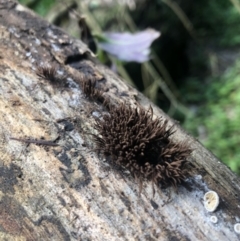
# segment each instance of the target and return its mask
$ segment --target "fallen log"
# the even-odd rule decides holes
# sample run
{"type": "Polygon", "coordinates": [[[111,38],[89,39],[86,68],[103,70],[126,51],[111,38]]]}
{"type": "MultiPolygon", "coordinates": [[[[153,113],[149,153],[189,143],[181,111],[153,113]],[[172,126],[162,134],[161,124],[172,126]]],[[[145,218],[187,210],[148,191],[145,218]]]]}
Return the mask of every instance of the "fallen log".
{"type": "Polygon", "coordinates": [[[0,0],[0,157],[0,240],[156,240],[239,240],[240,235],[237,223],[240,223],[240,179],[196,140],[190,136],[176,123],[139,92],[126,84],[116,75],[96,61],[95,57],[81,41],[70,37],[62,30],[43,20],[14,1],[0,0]],[[162,188],[156,185],[153,193],[152,182],[143,180],[141,193],[139,183],[126,168],[115,167],[97,148],[93,137],[99,135],[95,121],[108,113],[107,99],[114,107],[124,103],[135,108],[147,109],[152,106],[154,118],[161,118],[168,121],[168,127],[174,125],[174,132],[170,138],[175,143],[187,143],[192,152],[188,158],[189,175],[183,183],[177,185],[177,191],[172,187],[162,188]],[[207,211],[205,207],[208,203],[212,205],[212,200],[204,200],[204,194],[212,190],[219,195],[219,205],[214,212],[207,211]],[[86,80],[95,82],[92,87],[86,86],[86,80]],[[98,97],[98,89],[102,94],[98,97]]]}

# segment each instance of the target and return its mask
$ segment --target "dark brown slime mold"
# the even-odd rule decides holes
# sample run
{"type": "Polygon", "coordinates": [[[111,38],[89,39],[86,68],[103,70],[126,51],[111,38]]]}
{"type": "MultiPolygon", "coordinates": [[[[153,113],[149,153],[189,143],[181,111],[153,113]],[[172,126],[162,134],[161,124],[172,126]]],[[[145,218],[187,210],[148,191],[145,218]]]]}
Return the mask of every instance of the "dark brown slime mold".
{"type": "Polygon", "coordinates": [[[55,65],[51,66],[43,65],[45,66],[38,66],[36,70],[36,74],[40,77],[48,81],[52,84],[58,87],[64,87],[66,85],[65,76],[59,76],[57,72],[58,69],[57,68],[55,65]]]}
{"type": "Polygon", "coordinates": [[[153,118],[153,111],[151,107],[147,111],[141,107],[139,108],[132,108],[124,103],[119,106],[110,106],[109,110],[109,114],[104,114],[101,119],[96,119],[95,128],[99,131],[99,136],[94,135],[98,150],[111,157],[112,162],[129,170],[136,179],[140,181],[141,187],[143,180],[148,180],[153,182],[153,184],[160,185],[163,187],[171,185],[175,187],[185,179],[188,173],[185,167],[186,159],[192,151],[186,143],[175,143],[170,137],[173,133],[173,127],[168,128],[166,119],[164,122],[161,118],[153,118]]]}
{"type": "Polygon", "coordinates": [[[91,78],[89,79],[84,79],[80,81],[80,84],[83,91],[85,95],[91,98],[96,99],[100,97],[102,93],[102,91],[97,89],[96,87],[97,81],[95,79],[91,78]]]}
{"type": "Polygon", "coordinates": [[[79,82],[81,87],[83,91],[86,96],[99,102],[106,108],[108,109],[108,106],[110,102],[108,98],[104,97],[104,92],[100,89],[97,88],[97,83],[96,79],[92,78],[87,79],[87,78],[80,81],[79,82]]]}

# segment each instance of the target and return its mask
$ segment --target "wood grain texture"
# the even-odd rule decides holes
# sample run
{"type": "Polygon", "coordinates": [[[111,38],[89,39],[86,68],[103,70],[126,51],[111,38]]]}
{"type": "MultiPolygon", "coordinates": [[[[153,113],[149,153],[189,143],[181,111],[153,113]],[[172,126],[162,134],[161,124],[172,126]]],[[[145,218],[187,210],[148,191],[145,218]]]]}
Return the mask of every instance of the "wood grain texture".
{"type": "Polygon", "coordinates": [[[70,38],[63,30],[51,25],[14,1],[0,0],[0,240],[7,240],[100,240],[222,240],[239,240],[240,236],[234,232],[233,225],[240,221],[240,179],[193,138],[185,133],[178,125],[140,93],[126,84],[112,72],[97,62],[82,41],[70,38]],[[101,105],[86,97],[79,85],[79,80],[94,77],[110,99],[116,104],[124,101],[134,106],[141,105],[147,109],[151,103],[155,115],[169,120],[169,124],[175,124],[176,131],[172,138],[176,141],[188,141],[194,150],[190,159],[193,176],[186,180],[185,184],[179,187],[177,193],[171,189],[157,189],[153,197],[151,184],[146,182],[140,195],[138,183],[126,172],[112,167],[105,158],[94,151],[95,146],[89,133],[97,134],[93,127],[95,119],[104,111],[101,105]],[[56,66],[66,82],[66,86],[56,86],[36,74],[37,67],[43,65],[56,66]],[[220,205],[212,215],[204,209],[203,196],[209,190],[215,190],[220,195],[220,205]],[[39,140],[52,141],[60,146],[42,146],[11,140],[10,137],[21,138],[33,138],[39,140]],[[219,219],[215,225],[209,220],[213,214],[219,219]]]}

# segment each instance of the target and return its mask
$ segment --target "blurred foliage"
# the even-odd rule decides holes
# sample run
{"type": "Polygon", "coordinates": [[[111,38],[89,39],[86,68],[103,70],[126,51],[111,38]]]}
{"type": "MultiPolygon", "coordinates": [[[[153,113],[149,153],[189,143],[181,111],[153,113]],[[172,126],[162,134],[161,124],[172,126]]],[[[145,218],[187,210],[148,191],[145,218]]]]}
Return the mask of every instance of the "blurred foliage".
{"type": "Polygon", "coordinates": [[[72,10],[86,17],[86,23],[93,35],[101,37],[103,31],[126,31],[135,32],[150,27],[162,32],[161,37],[153,43],[152,60],[144,64],[132,63],[122,63],[102,51],[98,51],[98,56],[102,62],[110,67],[115,67],[125,80],[134,85],[172,117],[181,121],[185,128],[202,142],[234,171],[240,174],[240,134],[240,126],[239,122],[240,118],[240,79],[239,74],[240,64],[238,60],[240,56],[240,3],[235,0],[203,0],[199,1],[185,0],[136,0],[136,9],[129,10],[126,5],[120,5],[115,1],[108,5],[100,0],[90,1],[76,0],[61,1],[45,0],[20,0],[20,3],[27,5],[51,22],[64,28],[73,36],[80,38],[81,34],[77,24],[78,20],[72,10]]]}
{"type": "Polygon", "coordinates": [[[210,0],[212,1],[204,0],[201,1],[196,1],[194,7],[198,10],[193,12],[197,14],[195,14],[192,19],[200,37],[210,38],[208,40],[214,40],[214,45],[229,46],[233,46],[240,43],[240,33],[239,29],[240,17],[238,10],[232,5],[231,1],[223,0],[210,0]]]}
{"type": "Polygon", "coordinates": [[[222,76],[209,79],[209,82],[201,87],[199,80],[188,80],[192,83],[183,90],[187,93],[199,93],[196,95],[186,95],[186,100],[187,102],[191,101],[196,103],[200,100],[202,101],[195,106],[195,113],[185,121],[184,126],[196,136],[198,136],[200,141],[209,149],[229,166],[233,170],[238,173],[240,173],[240,152],[239,148],[240,144],[240,92],[240,61],[237,61],[235,65],[228,69],[222,76]],[[195,92],[191,92],[194,88],[195,92]]]}
{"type": "Polygon", "coordinates": [[[28,5],[27,6],[32,9],[40,15],[45,16],[51,8],[56,2],[56,0],[39,0],[41,1],[37,0],[20,0],[19,2],[24,5],[28,5]]]}

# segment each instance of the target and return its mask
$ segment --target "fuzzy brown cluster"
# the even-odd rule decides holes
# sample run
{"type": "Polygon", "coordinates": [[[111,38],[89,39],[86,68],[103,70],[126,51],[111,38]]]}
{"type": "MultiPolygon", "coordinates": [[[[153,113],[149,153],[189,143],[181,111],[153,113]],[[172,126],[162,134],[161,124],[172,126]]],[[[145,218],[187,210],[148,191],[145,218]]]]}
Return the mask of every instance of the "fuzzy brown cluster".
{"type": "Polygon", "coordinates": [[[95,126],[101,136],[94,136],[99,150],[107,155],[111,156],[113,162],[128,169],[138,180],[142,182],[145,179],[152,181],[156,185],[160,184],[164,186],[172,185],[176,187],[178,183],[180,183],[185,179],[187,172],[183,165],[186,163],[186,158],[190,155],[191,151],[187,144],[181,143],[175,143],[169,138],[173,133],[173,128],[167,128],[167,121],[157,118],[153,120],[153,112],[151,106],[148,111],[147,111],[142,108],[132,108],[123,104],[117,107],[111,106],[109,109],[109,114],[105,114],[102,118],[96,120],[96,124],[95,126]]]}
{"type": "Polygon", "coordinates": [[[85,79],[80,81],[80,84],[83,91],[85,95],[95,100],[100,102],[101,103],[106,107],[108,106],[109,102],[109,100],[103,96],[103,91],[97,88],[96,89],[97,83],[98,82],[94,79],[90,78],[91,79],[85,79]]]}
{"type": "Polygon", "coordinates": [[[44,65],[45,66],[41,66],[37,67],[36,74],[40,77],[51,82],[52,84],[56,86],[61,87],[65,86],[66,82],[65,81],[65,77],[63,76],[59,76],[57,72],[57,67],[53,65],[54,66],[50,66],[44,65]]]}

